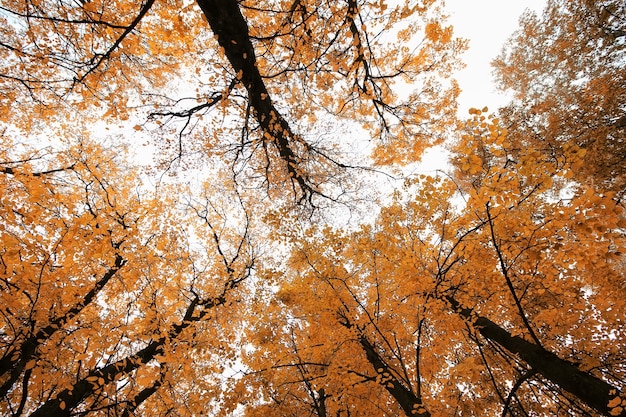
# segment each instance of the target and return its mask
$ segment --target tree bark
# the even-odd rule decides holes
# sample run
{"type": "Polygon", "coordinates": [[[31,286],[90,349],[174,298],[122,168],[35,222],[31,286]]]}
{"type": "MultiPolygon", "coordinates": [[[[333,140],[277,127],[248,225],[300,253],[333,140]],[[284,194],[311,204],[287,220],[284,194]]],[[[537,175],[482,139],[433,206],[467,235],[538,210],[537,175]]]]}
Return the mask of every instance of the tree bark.
{"type": "Polygon", "coordinates": [[[226,293],[237,285],[241,280],[231,280],[226,285],[221,295],[207,301],[196,298],[189,303],[184,316],[180,323],[174,325],[169,329],[167,337],[162,337],[152,341],[142,349],[135,353],[99,369],[92,370],[83,378],[77,382],[70,388],[66,389],[47,401],[31,414],[30,417],[68,417],[73,414],[73,410],[81,404],[86,398],[95,393],[105,384],[115,381],[119,376],[127,374],[137,369],[142,365],[154,360],[157,356],[163,354],[165,346],[167,340],[175,340],[185,328],[203,319],[208,313],[213,308],[226,303],[226,293]]]}
{"type": "Polygon", "coordinates": [[[431,415],[423,406],[421,399],[403,385],[398,379],[394,377],[391,371],[369,340],[362,333],[358,339],[361,346],[365,352],[368,361],[381,376],[388,379],[384,384],[385,389],[390,393],[403,410],[408,417],[430,417],[431,415]]]}
{"type": "Polygon", "coordinates": [[[382,378],[381,382],[385,388],[396,401],[408,417],[430,417],[431,415],[423,406],[421,398],[405,387],[394,375],[391,369],[379,354],[376,348],[358,326],[353,325],[343,312],[339,316],[341,325],[347,328],[355,328],[357,331],[359,344],[365,353],[367,360],[373,367],[380,378],[382,378]]]}
{"type": "MultiPolygon", "coordinates": [[[[528,364],[532,369],[564,390],[573,395],[590,407],[606,415],[612,415],[608,403],[619,395],[619,390],[601,379],[579,369],[575,364],[563,359],[541,347],[518,336],[513,335],[487,318],[479,316],[470,309],[462,307],[454,298],[448,296],[447,300],[458,314],[471,322],[474,328],[485,338],[496,343],[528,364]]],[[[626,417],[626,409],[615,416],[626,417]]]]}
{"type": "MultiPolygon", "coordinates": [[[[257,66],[255,50],[249,35],[249,28],[236,0],[196,0],[198,4],[206,17],[210,26],[239,80],[247,91],[249,101],[256,119],[265,135],[264,139],[275,146],[289,174],[299,187],[301,194],[300,200],[309,200],[321,191],[315,189],[304,173],[300,161],[293,148],[297,139],[289,124],[274,106],[271,97],[257,66]]],[[[307,146],[305,142],[299,141],[303,146],[307,146]]]]}
{"type": "Polygon", "coordinates": [[[26,339],[22,344],[7,351],[0,360],[0,377],[4,377],[8,375],[10,376],[0,387],[0,397],[4,397],[14,385],[24,370],[28,362],[37,358],[37,352],[40,346],[67,323],[67,321],[79,314],[84,308],[90,304],[109,281],[124,265],[126,261],[118,254],[115,259],[114,265],[108,269],[106,273],[95,283],[93,288],[87,293],[83,297],[81,301],[72,307],[62,316],[52,320],[48,325],[40,329],[35,333],[26,339]]]}

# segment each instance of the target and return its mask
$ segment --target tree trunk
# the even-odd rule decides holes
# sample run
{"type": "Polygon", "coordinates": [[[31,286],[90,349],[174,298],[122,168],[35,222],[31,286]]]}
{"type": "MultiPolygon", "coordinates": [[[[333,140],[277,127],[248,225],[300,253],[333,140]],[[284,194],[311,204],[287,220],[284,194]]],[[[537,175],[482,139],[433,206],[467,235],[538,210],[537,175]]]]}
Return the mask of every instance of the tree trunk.
{"type": "MultiPolygon", "coordinates": [[[[320,194],[319,190],[314,189],[299,166],[300,162],[293,148],[296,142],[296,138],[288,123],[275,107],[257,65],[255,51],[249,35],[249,28],[236,0],[196,0],[198,4],[206,17],[210,26],[239,80],[247,91],[250,104],[254,111],[255,117],[265,135],[264,139],[275,146],[285,165],[286,170],[299,187],[301,194],[300,200],[310,200],[314,194],[320,194]]],[[[304,142],[300,141],[303,146],[307,146],[304,142]]]]}
{"type": "Polygon", "coordinates": [[[573,395],[590,407],[606,415],[614,415],[622,417],[626,417],[626,409],[617,414],[610,414],[609,402],[619,395],[619,390],[601,379],[581,370],[574,364],[557,356],[541,347],[518,336],[513,336],[507,331],[488,319],[477,315],[467,308],[462,307],[453,297],[447,297],[448,301],[458,314],[471,321],[472,325],[485,338],[498,344],[511,353],[516,355],[530,366],[534,370],[564,390],[573,395]]]}
{"type": "Polygon", "coordinates": [[[394,377],[389,368],[380,356],[374,347],[365,336],[361,334],[358,340],[365,352],[367,359],[381,377],[389,380],[382,383],[386,389],[394,398],[408,417],[430,417],[430,413],[426,410],[422,404],[421,399],[403,385],[398,379],[394,377]]]}
{"type": "Polygon", "coordinates": [[[93,288],[83,296],[79,303],[70,308],[64,315],[53,320],[47,325],[28,338],[20,345],[8,350],[0,360],[0,377],[3,378],[9,374],[9,378],[0,386],[0,397],[4,397],[12,388],[24,370],[28,362],[37,358],[39,347],[67,323],[67,321],[79,314],[84,308],[90,304],[109,281],[124,265],[127,262],[118,254],[116,256],[114,265],[108,269],[106,273],[95,283],[93,288]]]}

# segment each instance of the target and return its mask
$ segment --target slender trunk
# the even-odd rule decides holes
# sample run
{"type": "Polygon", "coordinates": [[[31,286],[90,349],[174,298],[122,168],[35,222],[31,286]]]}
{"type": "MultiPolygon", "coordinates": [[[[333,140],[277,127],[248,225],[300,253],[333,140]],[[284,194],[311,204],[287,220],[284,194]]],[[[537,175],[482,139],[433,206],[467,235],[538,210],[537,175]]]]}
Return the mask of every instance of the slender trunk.
{"type": "Polygon", "coordinates": [[[162,386],[166,371],[165,372],[164,364],[161,364],[161,371],[158,378],[155,380],[151,386],[145,388],[136,395],[133,399],[129,401],[127,406],[123,410],[121,417],[134,417],[136,408],[140,406],[144,402],[152,395],[162,386]]]}
{"type": "Polygon", "coordinates": [[[69,389],[63,390],[54,398],[47,401],[29,416],[32,417],[68,417],[73,414],[73,409],[77,407],[85,398],[100,390],[102,386],[113,381],[121,375],[129,373],[151,360],[158,354],[163,353],[163,348],[166,338],[163,337],[151,343],[136,353],[92,372],[87,376],[76,383],[69,389]]]}
{"type": "Polygon", "coordinates": [[[62,316],[52,320],[48,325],[42,328],[19,345],[8,351],[4,355],[0,360],[0,379],[8,375],[7,379],[0,387],[0,397],[4,397],[11,389],[19,378],[28,363],[37,358],[37,353],[40,346],[67,323],[71,319],[77,315],[96,298],[98,294],[115,274],[122,268],[126,261],[120,255],[116,255],[115,262],[113,266],[95,283],[93,288],[88,293],[84,295],[80,302],[73,306],[62,316]]]}
{"type": "Polygon", "coordinates": [[[89,374],[77,382],[70,388],[64,390],[40,406],[36,411],[32,413],[30,417],[68,417],[73,414],[73,410],[88,397],[100,390],[103,385],[113,382],[121,376],[130,373],[141,366],[153,360],[164,353],[165,341],[170,340],[175,340],[183,330],[192,324],[201,320],[207,315],[212,308],[222,305],[226,302],[226,292],[236,286],[241,281],[233,280],[226,285],[222,294],[212,300],[204,301],[197,298],[191,301],[181,322],[172,326],[169,331],[167,336],[151,341],[147,346],[135,353],[99,369],[92,370],[89,374]]]}
{"type": "Polygon", "coordinates": [[[369,340],[358,326],[353,325],[344,313],[339,313],[340,323],[347,328],[353,328],[357,330],[359,344],[365,353],[368,361],[373,367],[379,376],[379,381],[396,401],[405,413],[407,417],[430,417],[431,415],[422,404],[421,397],[419,397],[406,387],[395,377],[393,372],[378,352],[376,348],[369,340]]]}

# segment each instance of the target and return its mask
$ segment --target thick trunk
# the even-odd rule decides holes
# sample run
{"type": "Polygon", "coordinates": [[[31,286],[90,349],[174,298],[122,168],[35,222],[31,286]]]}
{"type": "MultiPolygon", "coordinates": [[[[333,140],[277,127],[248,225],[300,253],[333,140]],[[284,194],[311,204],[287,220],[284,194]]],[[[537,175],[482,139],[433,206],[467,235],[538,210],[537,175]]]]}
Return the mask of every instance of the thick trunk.
{"type": "Polygon", "coordinates": [[[318,417],[327,417],[326,406],[326,398],[329,398],[328,397],[325,393],[325,392],[324,388],[321,388],[321,389],[317,391],[318,396],[314,404],[316,412],[318,417]]]}
{"type": "Polygon", "coordinates": [[[285,165],[287,171],[300,189],[302,199],[310,199],[313,194],[320,194],[312,186],[299,166],[300,161],[294,151],[296,138],[288,123],[275,107],[262,77],[257,66],[255,51],[249,35],[248,26],[236,0],[197,0],[210,26],[239,80],[247,91],[250,104],[254,111],[256,119],[265,134],[265,140],[274,145],[285,165]]]}
{"type": "Polygon", "coordinates": [[[420,399],[411,391],[404,386],[398,379],[394,377],[391,371],[387,365],[382,359],[374,347],[364,335],[360,335],[358,340],[366,355],[367,359],[384,381],[383,384],[386,390],[390,393],[408,417],[430,417],[430,413],[424,408],[420,399]]]}
{"type": "Polygon", "coordinates": [[[626,409],[617,414],[610,414],[609,402],[619,395],[619,390],[601,379],[579,369],[576,365],[561,358],[539,346],[518,336],[514,336],[490,320],[475,314],[468,308],[464,308],[452,297],[447,298],[454,309],[463,317],[469,320],[482,336],[498,344],[511,353],[516,355],[525,362],[533,369],[565,391],[573,395],[590,407],[606,415],[614,415],[622,417],[626,417],[626,409]]]}

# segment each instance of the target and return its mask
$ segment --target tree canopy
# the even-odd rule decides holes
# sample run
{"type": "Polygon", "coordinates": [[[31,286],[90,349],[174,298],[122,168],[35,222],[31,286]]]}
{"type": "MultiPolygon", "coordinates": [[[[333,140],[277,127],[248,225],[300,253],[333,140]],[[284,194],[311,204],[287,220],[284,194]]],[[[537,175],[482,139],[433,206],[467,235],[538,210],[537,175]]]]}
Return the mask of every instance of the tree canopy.
{"type": "Polygon", "coordinates": [[[549,0],[541,17],[529,12],[522,16],[519,29],[509,41],[498,58],[493,63],[500,88],[514,92],[515,99],[502,112],[502,117],[521,150],[530,142],[545,155],[556,160],[563,156],[563,148],[571,144],[578,146],[586,152],[584,164],[572,174],[577,181],[622,193],[625,187],[624,174],[626,147],[626,94],[624,57],[626,52],[626,7],[622,1],[593,1],[581,0],[569,1],[549,0]]]}
{"type": "Polygon", "coordinates": [[[500,87],[516,92],[510,104],[494,113],[473,108],[468,119],[456,116],[457,83],[450,78],[466,45],[446,22],[444,6],[435,0],[415,2],[295,0],[251,1],[0,0],[0,64],[0,413],[9,416],[486,416],[593,415],[626,416],[625,278],[626,214],[623,202],[624,5],[617,1],[549,1],[542,17],[527,13],[494,65],[500,87]],[[412,174],[427,147],[446,145],[453,154],[448,167],[431,174],[412,174]]]}

